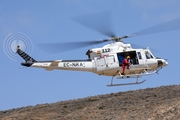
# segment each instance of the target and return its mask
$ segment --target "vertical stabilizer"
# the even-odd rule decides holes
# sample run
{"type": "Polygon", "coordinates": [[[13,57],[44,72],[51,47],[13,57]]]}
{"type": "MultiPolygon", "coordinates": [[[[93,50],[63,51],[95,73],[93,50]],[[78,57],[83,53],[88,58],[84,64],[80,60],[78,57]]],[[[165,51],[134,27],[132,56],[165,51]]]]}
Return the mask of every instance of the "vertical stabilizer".
{"type": "Polygon", "coordinates": [[[16,50],[16,54],[17,53],[27,62],[21,63],[21,65],[29,67],[30,66],[35,62],[38,62],[33,58],[31,57],[26,53],[20,49],[20,46],[17,46],[16,50]]]}

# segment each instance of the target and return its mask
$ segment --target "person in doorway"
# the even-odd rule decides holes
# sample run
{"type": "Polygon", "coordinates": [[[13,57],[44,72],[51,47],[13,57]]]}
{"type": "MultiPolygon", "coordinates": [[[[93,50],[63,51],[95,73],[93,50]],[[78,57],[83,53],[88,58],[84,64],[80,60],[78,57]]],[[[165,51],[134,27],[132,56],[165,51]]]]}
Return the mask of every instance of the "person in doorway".
{"type": "Polygon", "coordinates": [[[126,65],[128,70],[130,65],[130,64],[129,60],[130,62],[130,56],[127,56],[126,59],[125,58],[122,64],[122,71],[121,75],[125,75],[124,70],[125,72],[125,69],[126,65]]]}

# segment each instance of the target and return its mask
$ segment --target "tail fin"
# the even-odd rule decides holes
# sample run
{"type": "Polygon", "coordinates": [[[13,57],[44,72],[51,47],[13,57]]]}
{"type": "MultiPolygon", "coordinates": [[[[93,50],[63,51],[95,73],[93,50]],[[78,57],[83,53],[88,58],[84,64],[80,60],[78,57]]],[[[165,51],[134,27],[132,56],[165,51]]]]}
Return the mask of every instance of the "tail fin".
{"type": "Polygon", "coordinates": [[[30,66],[35,62],[38,62],[33,58],[31,57],[26,53],[20,49],[20,46],[17,46],[16,51],[17,49],[16,53],[18,53],[26,62],[25,63],[21,63],[21,65],[29,67],[30,66]]]}

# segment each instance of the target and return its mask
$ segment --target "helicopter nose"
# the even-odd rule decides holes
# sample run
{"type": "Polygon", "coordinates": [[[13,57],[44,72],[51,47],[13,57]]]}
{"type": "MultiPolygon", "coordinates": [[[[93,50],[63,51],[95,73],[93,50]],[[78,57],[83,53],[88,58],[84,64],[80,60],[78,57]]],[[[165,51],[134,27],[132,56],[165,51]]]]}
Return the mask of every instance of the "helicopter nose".
{"type": "Polygon", "coordinates": [[[167,66],[168,64],[168,62],[167,61],[163,59],[163,66],[167,66]]]}
{"type": "Polygon", "coordinates": [[[167,61],[163,59],[159,59],[157,62],[159,67],[160,66],[167,66],[168,64],[168,62],[167,61]]]}

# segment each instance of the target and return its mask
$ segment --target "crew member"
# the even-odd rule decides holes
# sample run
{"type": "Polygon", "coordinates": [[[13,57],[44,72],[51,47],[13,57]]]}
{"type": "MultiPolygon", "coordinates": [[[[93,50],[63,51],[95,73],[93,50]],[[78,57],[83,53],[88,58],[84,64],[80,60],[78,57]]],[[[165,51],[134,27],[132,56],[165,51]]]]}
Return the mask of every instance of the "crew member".
{"type": "Polygon", "coordinates": [[[126,59],[125,58],[122,64],[122,71],[121,75],[122,75],[126,74],[124,73],[126,65],[128,70],[130,65],[130,64],[129,60],[130,62],[130,56],[127,56],[126,59]]]}

